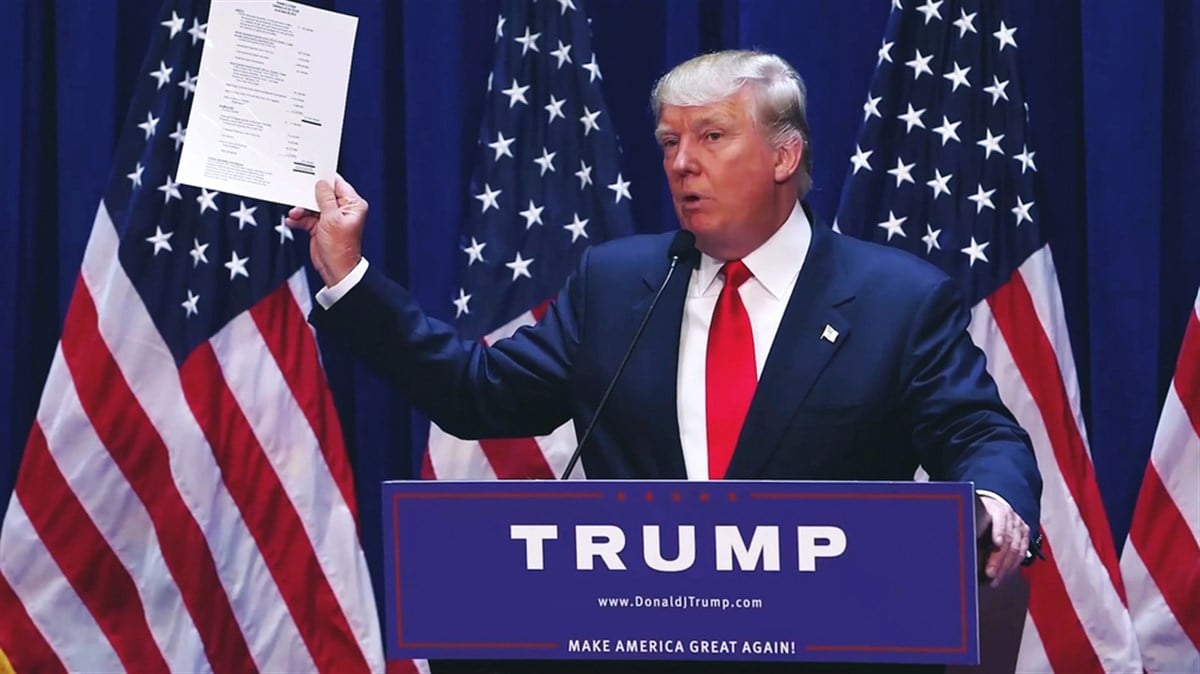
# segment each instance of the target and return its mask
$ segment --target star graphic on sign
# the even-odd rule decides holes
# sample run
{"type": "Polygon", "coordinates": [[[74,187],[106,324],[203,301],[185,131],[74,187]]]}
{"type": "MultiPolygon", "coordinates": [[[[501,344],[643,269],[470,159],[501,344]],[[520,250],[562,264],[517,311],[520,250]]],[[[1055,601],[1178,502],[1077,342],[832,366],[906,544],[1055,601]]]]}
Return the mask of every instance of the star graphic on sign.
{"type": "Polygon", "coordinates": [[[154,245],[153,255],[157,255],[157,253],[163,250],[170,252],[173,250],[168,240],[173,236],[173,232],[163,232],[160,226],[156,226],[154,235],[144,240],[154,245]]]}
{"type": "Polygon", "coordinates": [[[878,105],[882,101],[882,97],[869,97],[867,102],[863,105],[864,115],[864,122],[873,116],[882,118],[878,109],[878,105]]]}
{"type": "Polygon", "coordinates": [[[989,158],[993,151],[1004,157],[1004,153],[999,144],[1001,140],[1005,137],[1005,133],[994,137],[989,128],[985,129],[986,133],[986,137],[975,144],[986,149],[985,159],[989,158]]]}
{"type": "Polygon", "coordinates": [[[286,216],[281,216],[279,224],[272,229],[280,234],[280,242],[281,246],[286,240],[294,240],[293,234],[291,228],[287,225],[286,216]]]}
{"type": "Polygon", "coordinates": [[[962,122],[950,122],[946,116],[943,116],[943,121],[942,125],[933,129],[933,132],[937,133],[942,136],[942,146],[944,147],[947,141],[952,138],[957,141],[962,142],[957,134],[956,129],[962,122]]]}
{"type": "Polygon", "coordinates": [[[185,22],[183,18],[178,16],[176,12],[173,10],[171,19],[161,22],[161,25],[170,29],[170,34],[169,39],[174,38],[183,28],[185,22]]]}
{"type": "Polygon", "coordinates": [[[529,206],[525,211],[520,211],[519,214],[526,219],[526,230],[530,229],[534,224],[543,225],[541,214],[544,208],[535,205],[532,199],[529,202],[529,206]]]}
{"type": "Polygon", "coordinates": [[[584,189],[587,185],[592,184],[591,171],[591,167],[586,164],[583,160],[580,160],[581,169],[573,174],[580,179],[581,184],[580,189],[584,189]]]}
{"type": "Polygon", "coordinates": [[[189,251],[189,255],[193,258],[193,265],[195,269],[202,262],[207,264],[208,260],[205,254],[206,249],[209,247],[209,244],[201,244],[198,239],[194,239],[194,243],[193,248],[189,251]]]}
{"type": "Polygon", "coordinates": [[[146,136],[145,139],[147,140],[154,135],[159,118],[155,118],[152,114],[148,112],[146,122],[140,123],[137,126],[145,131],[146,136]]]}
{"type": "Polygon", "coordinates": [[[185,77],[176,85],[185,90],[183,96],[185,101],[187,100],[190,94],[194,94],[197,84],[198,76],[192,76],[189,71],[185,71],[185,77]]]}
{"type": "Polygon", "coordinates": [[[1031,169],[1036,172],[1037,168],[1034,162],[1034,157],[1037,152],[1030,152],[1025,144],[1023,145],[1021,154],[1014,155],[1014,159],[1020,161],[1022,165],[1022,175],[1024,175],[1026,169],[1031,169]]]}
{"type": "Polygon", "coordinates": [[[550,55],[555,57],[558,61],[557,66],[559,70],[566,63],[574,63],[570,56],[571,45],[564,45],[560,39],[558,42],[558,49],[551,51],[550,55]]]}
{"type": "Polygon", "coordinates": [[[549,152],[544,146],[542,156],[532,161],[541,168],[540,176],[544,176],[546,171],[555,172],[555,169],[553,165],[553,160],[557,153],[549,152]]]}
{"type": "Polygon", "coordinates": [[[631,200],[631,195],[628,188],[631,182],[627,181],[623,181],[621,173],[619,173],[615,183],[608,185],[608,188],[615,192],[615,203],[619,203],[623,195],[626,198],[631,200]]]}
{"type": "Polygon", "coordinates": [[[468,304],[472,297],[471,295],[465,294],[464,289],[460,288],[458,298],[452,301],[456,308],[456,318],[460,317],[464,314],[469,314],[468,304]]]}
{"type": "Polygon", "coordinates": [[[474,236],[471,240],[471,245],[462,250],[469,255],[468,266],[472,265],[476,262],[485,262],[482,252],[483,248],[487,245],[485,242],[478,242],[474,236]]]}
{"type": "Polygon", "coordinates": [[[132,183],[134,188],[139,188],[143,185],[141,179],[144,169],[143,165],[139,162],[136,165],[135,171],[128,174],[126,176],[132,183]]]}
{"type": "Polygon", "coordinates": [[[978,215],[985,207],[994,209],[994,205],[990,197],[996,192],[996,189],[984,190],[981,184],[979,185],[975,194],[967,197],[970,200],[976,203],[978,215]]]}
{"type": "Polygon", "coordinates": [[[510,149],[510,145],[515,141],[515,137],[506,139],[500,131],[497,131],[497,141],[488,144],[488,147],[493,149],[495,153],[494,161],[498,161],[503,156],[507,156],[515,158],[510,149]]]}
{"type": "Polygon", "coordinates": [[[257,223],[253,215],[256,210],[257,206],[247,208],[243,201],[239,199],[239,209],[229,215],[238,219],[238,228],[240,232],[246,224],[256,227],[257,223]]]}
{"type": "Polygon", "coordinates": [[[1017,217],[1016,226],[1020,226],[1025,219],[1032,223],[1033,221],[1030,210],[1034,205],[1035,202],[1024,203],[1022,199],[1018,195],[1017,200],[1017,206],[1010,210],[1017,217]]]}
{"type": "Polygon", "coordinates": [[[880,48],[877,53],[878,57],[877,66],[882,64],[882,62],[886,60],[890,63],[895,63],[891,57],[890,52],[895,43],[886,41],[882,43],[880,48]]]}
{"type": "Polygon", "coordinates": [[[967,32],[978,33],[974,26],[973,21],[977,13],[975,12],[967,14],[964,9],[960,8],[960,13],[961,17],[953,22],[954,26],[959,28],[960,32],[960,38],[964,37],[967,32]]]}
{"type": "Polygon", "coordinates": [[[505,264],[505,266],[513,271],[512,281],[516,281],[521,275],[532,279],[532,276],[528,269],[530,264],[534,261],[534,258],[527,259],[523,259],[519,251],[517,251],[515,259],[511,262],[505,264]]]}
{"type": "Polygon", "coordinates": [[[927,246],[927,254],[931,253],[934,248],[941,249],[939,239],[942,229],[933,230],[930,225],[927,225],[927,232],[921,239],[927,246]]]}
{"type": "Polygon", "coordinates": [[[985,262],[990,262],[984,253],[984,249],[990,244],[986,241],[977,244],[975,237],[972,236],[968,247],[961,249],[961,252],[969,256],[969,267],[973,267],[974,262],[977,260],[985,262]]]}
{"type": "Polygon", "coordinates": [[[503,35],[503,27],[506,21],[506,17],[502,15],[498,17],[497,24],[495,30],[495,40],[498,41],[503,35]]]}
{"type": "Polygon", "coordinates": [[[954,70],[942,76],[953,83],[952,92],[956,91],[960,85],[970,88],[970,84],[967,78],[967,74],[972,67],[962,68],[954,61],[954,70]]]}
{"type": "Polygon", "coordinates": [[[890,242],[894,235],[898,235],[904,238],[908,238],[902,226],[908,217],[903,217],[897,218],[893,211],[889,210],[889,216],[888,220],[878,223],[878,227],[885,229],[887,232],[887,240],[890,242]]]}
{"type": "Polygon", "coordinates": [[[572,244],[580,237],[589,238],[586,229],[589,219],[580,219],[578,213],[574,213],[573,222],[563,226],[564,228],[572,233],[572,244]]]}
{"type": "Polygon", "coordinates": [[[190,316],[194,314],[198,314],[198,309],[197,304],[200,298],[198,295],[194,295],[189,288],[187,292],[188,299],[180,304],[185,309],[186,313],[185,317],[190,316]]]}
{"type": "Polygon", "coordinates": [[[589,63],[583,64],[581,67],[589,71],[590,75],[589,79],[589,83],[593,83],[595,79],[603,79],[601,75],[599,67],[595,60],[594,52],[590,59],[589,63]]]}
{"type": "Polygon", "coordinates": [[[917,11],[922,13],[925,17],[924,25],[928,25],[930,21],[934,18],[941,20],[943,18],[940,13],[939,8],[943,4],[943,0],[926,0],[925,4],[917,8],[917,11]]]}
{"type": "Polygon", "coordinates": [[[914,110],[911,104],[907,104],[907,113],[898,116],[898,118],[906,122],[906,133],[910,132],[914,125],[922,128],[926,128],[921,117],[927,109],[914,110]]]}
{"type": "Polygon", "coordinates": [[[565,15],[566,10],[568,9],[576,10],[573,0],[557,0],[560,5],[560,16],[565,15]]]}
{"type": "Polygon", "coordinates": [[[161,90],[164,85],[170,81],[170,77],[173,71],[173,68],[167,67],[164,61],[160,61],[160,67],[158,70],[150,72],[149,75],[157,80],[157,90],[161,90]]]}
{"type": "Polygon", "coordinates": [[[543,108],[549,113],[548,125],[552,123],[556,117],[566,119],[565,115],[562,111],[562,107],[566,100],[567,99],[558,100],[552,93],[550,96],[550,103],[543,108]]]}
{"type": "Polygon", "coordinates": [[[993,85],[985,88],[982,90],[993,95],[993,106],[997,103],[999,99],[1009,100],[1005,90],[1010,81],[999,81],[997,77],[993,75],[993,85]]]}
{"type": "Polygon", "coordinates": [[[905,181],[916,184],[911,175],[911,170],[915,167],[915,163],[907,165],[903,163],[902,158],[898,157],[896,168],[887,171],[888,174],[895,176],[896,180],[896,186],[898,187],[905,181]]]}
{"type": "Polygon", "coordinates": [[[933,57],[933,53],[927,56],[922,56],[920,49],[916,50],[914,59],[905,63],[906,66],[913,68],[914,72],[914,80],[919,80],[920,76],[925,73],[932,75],[933,72],[929,65],[933,57]]]}
{"type": "Polygon", "coordinates": [[[939,195],[943,193],[949,196],[953,195],[948,186],[949,180],[953,178],[953,174],[949,174],[944,176],[940,173],[940,170],[935,169],[935,178],[925,183],[933,189],[933,198],[935,202],[939,195]]]}
{"type": "Polygon", "coordinates": [[[220,213],[215,203],[215,199],[220,193],[215,191],[211,192],[205,188],[201,188],[201,194],[197,196],[196,201],[200,206],[200,214],[203,215],[207,209],[211,209],[220,213]]]}
{"type": "Polygon", "coordinates": [[[497,197],[503,192],[499,190],[492,191],[489,184],[485,183],[485,189],[483,193],[475,195],[475,198],[480,200],[482,204],[482,213],[486,213],[489,208],[499,209],[497,197]]]}
{"type": "Polygon", "coordinates": [[[172,176],[168,175],[164,184],[156,189],[164,193],[164,204],[168,203],[173,198],[182,200],[182,197],[179,188],[180,183],[172,179],[172,176]]]}
{"type": "Polygon", "coordinates": [[[186,136],[186,128],[184,128],[180,122],[177,122],[175,131],[168,136],[175,141],[175,150],[178,151],[181,145],[185,142],[186,136]]]}
{"type": "Polygon", "coordinates": [[[872,169],[869,162],[869,158],[873,151],[864,151],[856,144],[856,151],[851,160],[854,167],[853,173],[855,176],[860,169],[864,169],[871,171],[872,169]]]}
{"type": "Polygon", "coordinates": [[[206,33],[207,23],[203,24],[200,24],[197,19],[193,19],[193,26],[187,31],[192,37],[192,44],[195,45],[197,41],[206,40],[206,33]]]}
{"type": "Polygon", "coordinates": [[[531,34],[528,25],[522,37],[515,37],[514,41],[522,44],[522,57],[530,50],[537,52],[541,52],[537,46],[536,41],[541,35],[541,33],[535,33],[531,34]]]}
{"type": "Polygon", "coordinates": [[[524,94],[531,86],[520,86],[515,78],[513,78],[511,88],[500,91],[509,97],[510,101],[509,105],[510,109],[518,102],[528,104],[524,94]]]}
{"type": "Polygon", "coordinates": [[[999,47],[998,51],[1002,52],[1007,45],[1011,45],[1013,48],[1017,48],[1017,44],[1013,36],[1017,28],[1007,28],[1003,19],[1000,23],[1000,29],[992,34],[999,40],[999,47]]]}
{"type": "Polygon", "coordinates": [[[249,277],[246,267],[249,257],[244,258],[240,258],[235,251],[231,251],[231,258],[229,262],[224,263],[224,267],[230,270],[230,281],[239,275],[249,277]]]}
{"type": "Polygon", "coordinates": [[[601,111],[591,112],[589,108],[585,106],[583,116],[580,117],[580,121],[584,126],[584,132],[585,138],[593,130],[599,130],[600,128],[596,122],[596,120],[601,113],[601,111]]]}

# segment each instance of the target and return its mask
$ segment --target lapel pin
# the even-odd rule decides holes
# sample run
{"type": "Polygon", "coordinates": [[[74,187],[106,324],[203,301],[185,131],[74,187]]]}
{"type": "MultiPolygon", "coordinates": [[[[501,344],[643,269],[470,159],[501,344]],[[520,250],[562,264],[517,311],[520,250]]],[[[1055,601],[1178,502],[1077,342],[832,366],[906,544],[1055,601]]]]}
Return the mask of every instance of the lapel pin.
{"type": "Polygon", "coordinates": [[[824,329],[821,335],[821,339],[828,341],[832,344],[835,343],[839,335],[838,331],[830,325],[827,324],[824,329]]]}

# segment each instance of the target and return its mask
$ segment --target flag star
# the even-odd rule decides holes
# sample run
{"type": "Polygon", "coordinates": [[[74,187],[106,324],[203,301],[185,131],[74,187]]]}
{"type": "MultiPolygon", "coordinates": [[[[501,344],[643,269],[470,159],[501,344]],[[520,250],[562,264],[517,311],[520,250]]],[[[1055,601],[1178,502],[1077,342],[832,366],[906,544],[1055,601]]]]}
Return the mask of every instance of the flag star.
{"type": "Polygon", "coordinates": [[[170,34],[169,39],[174,38],[183,28],[185,20],[177,15],[177,13],[173,10],[171,19],[161,22],[161,25],[170,29],[170,34]]]}
{"type": "Polygon", "coordinates": [[[493,87],[493,83],[494,73],[489,73],[487,82],[487,86],[486,90],[489,94],[491,92],[493,87]]]}
{"type": "Polygon", "coordinates": [[[170,175],[168,175],[164,184],[156,189],[164,193],[164,204],[168,203],[173,198],[182,200],[182,196],[179,189],[180,182],[174,181],[170,175]]]}
{"type": "Polygon", "coordinates": [[[468,266],[472,265],[476,262],[486,262],[482,254],[482,250],[488,244],[485,242],[478,242],[474,236],[471,240],[471,245],[462,250],[469,255],[468,266]]]}
{"type": "Polygon", "coordinates": [[[931,253],[934,248],[941,249],[939,239],[942,229],[933,230],[930,225],[927,225],[927,232],[921,239],[927,246],[927,254],[931,253]]]}
{"type": "Polygon", "coordinates": [[[1030,152],[1026,145],[1023,145],[1021,154],[1014,155],[1014,159],[1020,161],[1022,165],[1022,175],[1024,175],[1026,169],[1031,169],[1036,172],[1037,168],[1034,162],[1034,157],[1037,152],[1030,152]]]}
{"type": "Polygon", "coordinates": [[[503,27],[507,19],[502,15],[498,17],[495,32],[495,40],[497,41],[503,37],[503,27]]]}
{"type": "Polygon", "coordinates": [[[239,258],[236,251],[231,251],[231,258],[229,262],[224,263],[224,267],[230,270],[230,281],[239,275],[249,277],[246,267],[249,257],[239,258]]]}
{"type": "Polygon", "coordinates": [[[864,115],[864,122],[873,116],[882,118],[878,109],[878,105],[882,101],[882,97],[869,97],[867,102],[863,105],[864,115]]]}
{"type": "Polygon", "coordinates": [[[497,197],[503,192],[499,190],[492,191],[487,183],[485,183],[485,189],[483,193],[475,195],[475,198],[481,201],[482,205],[482,213],[486,213],[489,208],[499,209],[498,201],[497,197]]]}
{"type": "Polygon", "coordinates": [[[869,162],[869,158],[873,151],[864,151],[856,144],[856,151],[851,160],[854,167],[853,174],[857,174],[858,170],[864,168],[869,171],[872,170],[869,162]]]}
{"type": "Polygon", "coordinates": [[[608,185],[608,189],[615,191],[615,203],[619,203],[623,195],[627,199],[631,199],[631,195],[628,188],[631,182],[627,181],[623,181],[621,173],[619,173],[615,183],[608,185]]]}
{"type": "Polygon", "coordinates": [[[196,201],[200,206],[200,214],[203,215],[207,209],[211,209],[220,213],[215,203],[215,198],[221,193],[214,191],[211,192],[205,188],[201,188],[201,194],[196,197],[196,201]]]}
{"type": "Polygon", "coordinates": [[[546,171],[555,172],[555,169],[553,165],[553,160],[557,153],[552,152],[548,152],[548,149],[544,147],[541,157],[533,160],[541,169],[540,176],[544,176],[546,171]]]}
{"type": "Polygon", "coordinates": [[[194,314],[198,314],[198,309],[197,304],[200,298],[198,295],[194,295],[189,288],[187,292],[188,299],[180,304],[185,309],[186,313],[185,317],[190,316],[194,314]]]}
{"type": "Polygon", "coordinates": [[[961,252],[969,256],[969,265],[971,268],[976,260],[984,262],[990,262],[984,253],[984,249],[988,246],[990,242],[985,241],[977,244],[975,237],[972,236],[968,247],[961,249],[961,252]]]}
{"type": "Polygon", "coordinates": [[[142,186],[142,182],[141,178],[145,167],[139,162],[136,165],[135,171],[128,174],[126,176],[131,182],[134,188],[139,188],[142,186]]]}
{"type": "Polygon", "coordinates": [[[280,242],[281,246],[286,240],[294,240],[294,237],[291,228],[287,225],[286,216],[281,216],[279,224],[272,229],[280,234],[280,242]]]}
{"type": "Polygon", "coordinates": [[[157,80],[157,90],[161,90],[162,87],[170,81],[170,77],[173,71],[173,68],[167,67],[164,61],[160,61],[160,67],[158,70],[150,72],[149,75],[157,80]]]}
{"type": "Polygon", "coordinates": [[[583,64],[581,67],[590,72],[589,83],[594,82],[595,79],[603,79],[601,75],[599,67],[595,60],[594,52],[590,59],[589,63],[583,64]]]}
{"type": "Polygon", "coordinates": [[[178,151],[181,145],[185,142],[186,136],[186,128],[184,128],[180,122],[177,122],[175,131],[168,136],[175,141],[175,150],[178,151]]]}
{"type": "Polygon", "coordinates": [[[497,131],[497,141],[488,144],[488,147],[493,149],[495,153],[494,161],[498,161],[503,156],[507,156],[515,158],[510,149],[510,145],[515,141],[515,137],[506,139],[501,132],[497,131]]]}
{"type": "Polygon", "coordinates": [[[1005,46],[1010,45],[1016,49],[1018,46],[1013,36],[1017,27],[1007,28],[1003,20],[1000,23],[1000,29],[992,34],[999,40],[999,51],[1003,52],[1005,46]]]}
{"type": "Polygon", "coordinates": [[[534,261],[534,258],[527,259],[523,259],[519,251],[517,251],[515,259],[511,262],[505,264],[505,266],[513,271],[512,281],[516,281],[521,275],[532,279],[532,276],[528,269],[530,264],[534,261]]]}
{"type": "Polygon", "coordinates": [[[547,125],[552,124],[556,117],[566,119],[565,115],[562,111],[562,107],[566,100],[566,99],[558,100],[552,93],[550,96],[550,103],[543,108],[549,113],[549,119],[547,125]]]}
{"type": "Polygon", "coordinates": [[[558,49],[550,52],[550,55],[558,59],[557,68],[560,69],[566,63],[574,63],[570,56],[571,45],[564,45],[560,39],[558,42],[558,49]]]}
{"type": "Polygon", "coordinates": [[[944,147],[948,140],[952,138],[960,143],[962,141],[957,134],[956,129],[962,122],[950,122],[946,116],[943,116],[943,121],[942,125],[933,129],[933,132],[937,133],[942,136],[942,146],[944,147]]]}
{"type": "Polygon", "coordinates": [[[199,267],[200,263],[209,264],[209,260],[208,255],[204,255],[204,251],[208,251],[209,247],[208,243],[200,243],[200,239],[192,239],[192,249],[186,253],[192,256],[192,267],[199,267]]]}
{"type": "Polygon", "coordinates": [[[1016,226],[1017,224],[1018,228],[1025,219],[1032,223],[1033,219],[1029,212],[1035,202],[1024,203],[1018,195],[1017,200],[1017,206],[1010,210],[1017,218],[1016,226]]]}
{"type": "Polygon", "coordinates": [[[157,255],[157,253],[163,250],[170,252],[173,250],[168,240],[173,236],[173,232],[163,232],[160,226],[156,226],[154,235],[144,240],[154,245],[153,255],[157,255]]]}
{"type": "Polygon", "coordinates": [[[247,208],[243,201],[239,199],[239,209],[229,215],[238,219],[238,228],[241,232],[245,224],[257,227],[257,222],[253,215],[256,210],[257,206],[247,208]]]}
{"type": "Polygon", "coordinates": [[[568,8],[573,10],[577,9],[574,4],[573,0],[557,0],[560,5],[560,16],[565,15],[565,13],[568,8]]]}
{"type": "Polygon", "coordinates": [[[904,238],[908,238],[902,226],[908,217],[903,217],[897,218],[893,211],[889,210],[889,216],[888,220],[878,223],[878,227],[885,229],[887,232],[887,240],[890,242],[893,236],[898,235],[904,238]]]}
{"type": "Polygon", "coordinates": [[[200,24],[197,19],[193,19],[193,25],[187,32],[192,36],[192,44],[195,45],[197,41],[206,40],[206,33],[207,23],[203,24],[200,24]]]}
{"type": "Polygon", "coordinates": [[[531,86],[520,86],[514,77],[510,89],[501,90],[505,95],[509,96],[510,100],[509,104],[510,110],[518,102],[529,104],[525,97],[525,93],[531,86]]]}
{"type": "Polygon", "coordinates": [[[1005,90],[1010,81],[999,81],[997,77],[993,75],[993,85],[982,90],[993,95],[993,106],[997,103],[999,99],[1009,100],[1005,90]]]}
{"type": "Polygon", "coordinates": [[[580,179],[581,184],[580,189],[584,189],[587,185],[592,184],[591,172],[592,168],[586,164],[583,160],[580,161],[581,169],[573,174],[580,179]]]}
{"type": "Polygon", "coordinates": [[[460,288],[458,298],[452,301],[456,308],[456,318],[460,317],[465,314],[469,314],[468,304],[472,297],[472,295],[465,294],[464,289],[460,288]]]}
{"type": "Polygon", "coordinates": [[[535,205],[532,199],[529,202],[529,207],[525,210],[518,213],[526,219],[526,230],[530,229],[534,224],[543,225],[541,214],[544,208],[535,205]]]}
{"type": "Polygon", "coordinates": [[[907,104],[907,113],[898,116],[898,118],[906,122],[906,133],[911,131],[914,125],[922,128],[926,128],[921,118],[926,109],[914,110],[911,104],[907,104]]]}
{"type": "Polygon", "coordinates": [[[933,57],[933,53],[927,56],[922,56],[919,50],[916,50],[914,59],[905,63],[906,66],[913,68],[914,72],[914,80],[918,80],[923,73],[934,74],[929,64],[933,57]]]}
{"type": "Polygon", "coordinates": [[[943,4],[943,0],[926,0],[925,4],[917,8],[917,11],[921,12],[925,17],[924,25],[928,25],[930,21],[934,18],[941,20],[943,18],[940,13],[939,8],[943,4]]]}
{"type": "Polygon", "coordinates": [[[895,63],[891,57],[890,52],[895,43],[886,41],[882,43],[880,48],[877,53],[878,57],[877,66],[882,64],[883,60],[891,63],[895,63]]]}
{"type": "Polygon", "coordinates": [[[524,34],[522,37],[515,37],[514,41],[522,44],[522,57],[530,50],[537,52],[541,52],[536,43],[536,41],[541,35],[541,33],[531,33],[528,25],[524,34]]]}
{"type": "Polygon", "coordinates": [[[990,129],[986,129],[986,135],[985,139],[978,141],[977,145],[985,148],[986,152],[985,159],[990,157],[990,154],[994,151],[1004,156],[1004,152],[1000,147],[1000,141],[1005,137],[1005,133],[994,137],[990,129]]]}
{"type": "Polygon", "coordinates": [[[159,118],[155,118],[152,114],[148,112],[146,122],[140,123],[137,126],[145,131],[146,139],[147,140],[154,135],[159,118]]]}
{"type": "Polygon", "coordinates": [[[977,209],[977,214],[981,213],[984,207],[995,209],[991,197],[997,189],[985,190],[979,184],[976,194],[966,197],[970,200],[976,203],[977,209]]]}
{"type": "Polygon", "coordinates": [[[176,85],[184,89],[183,97],[186,102],[190,94],[194,94],[196,88],[198,77],[190,74],[190,71],[185,71],[185,77],[176,85]]]}
{"type": "Polygon", "coordinates": [[[901,0],[892,0],[892,7],[897,10],[903,10],[903,7],[900,1],[901,0]]]}
{"type": "Polygon", "coordinates": [[[939,195],[943,193],[951,197],[952,193],[948,186],[949,180],[953,178],[953,174],[942,175],[939,170],[935,169],[935,178],[926,183],[929,187],[933,189],[933,198],[935,202],[939,195]]]}
{"type": "Polygon", "coordinates": [[[971,69],[970,65],[966,68],[962,68],[955,62],[953,71],[942,76],[953,83],[952,92],[956,91],[960,85],[970,88],[970,84],[967,78],[967,74],[971,69]]]}
{"type": "Polygon", "coordinates": [[[576,214],[575,212],[573,222],[563,226],[564,228],[572,233],[572,244],[580,237],[589,238],[586,229],[589,219],[580,219],[577,212],[576,214]]]}
{"type": "Polygon", "coordinates": [[[584,126],[584,132],[585,138],[593,130],[600,130],[600,128],[596,122],[596,120],[601,113],[601,111],[591,112],[587,106],[584,107],[584,115],[580,117],[580,121],[584,126]]]}
{"type": "Polygon", "coordinates": [[[975,17],[977,12],[967,14],[964,9],[960,8],[960,13],[961,17],[953,22],[954,26],[959,28],[960,32],[960,38],[964,37],[967,32],[978,33],[973,23],[975,17]]]}
{"type": "Polygon", "coordinates": [[[905,181],[916,184],[911,175],[911,170],[915,167],[915,163],[907,165],[903,163],[902,158],[897,157],[897,167],[886,172],[896,177],[896,186],[898,187],[905,181]]]}

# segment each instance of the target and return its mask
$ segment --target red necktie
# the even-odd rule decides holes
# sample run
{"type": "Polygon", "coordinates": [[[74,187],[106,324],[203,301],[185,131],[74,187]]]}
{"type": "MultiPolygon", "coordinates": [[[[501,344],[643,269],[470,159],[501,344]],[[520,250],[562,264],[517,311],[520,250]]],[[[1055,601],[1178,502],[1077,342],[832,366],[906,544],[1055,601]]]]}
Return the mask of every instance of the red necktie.
{"type": "Polygon", "coordinates": [[[709,473],[710,479],[724,479],[757,384],[757,374],[752,327],[738,289],[752,275],[740,259],[726,262],[723,268],[725,283],[715,307],[708,335],[706,362],[706,403],[709,473]]]}

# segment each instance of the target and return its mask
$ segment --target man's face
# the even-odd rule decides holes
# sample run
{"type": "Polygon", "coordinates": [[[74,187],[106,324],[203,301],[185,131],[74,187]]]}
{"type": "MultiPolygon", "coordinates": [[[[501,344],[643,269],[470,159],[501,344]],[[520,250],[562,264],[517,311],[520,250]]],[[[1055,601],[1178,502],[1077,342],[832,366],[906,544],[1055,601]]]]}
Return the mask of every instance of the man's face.
{"type": "Polygon", "coordinates": [[[791,207],[780,217],[779,153],[762,135],[753,117],[754,101],[750,91],[743,89],[720,101],[700,106],[663,105],[656,134],[663,151],[663,163],[677,215],[683,228],[694,233],[700,250],[719,259],[731,259],[741,257],[758,247],[778,229],[791,207]]]}

